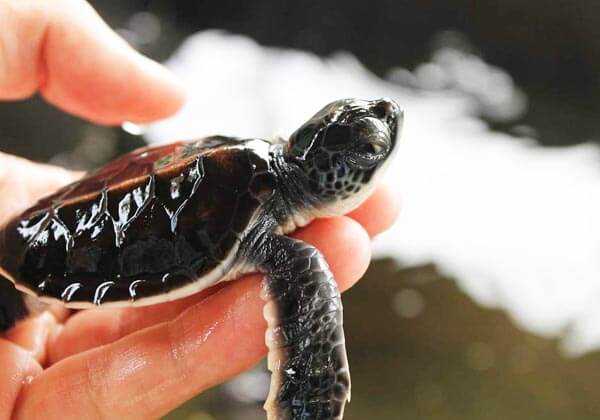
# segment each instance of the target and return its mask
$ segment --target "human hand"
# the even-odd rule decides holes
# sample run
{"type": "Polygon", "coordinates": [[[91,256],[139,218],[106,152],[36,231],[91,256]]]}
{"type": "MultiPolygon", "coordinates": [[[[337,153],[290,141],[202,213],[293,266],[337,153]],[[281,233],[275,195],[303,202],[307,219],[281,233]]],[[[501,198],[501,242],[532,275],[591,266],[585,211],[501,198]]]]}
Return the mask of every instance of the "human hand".
{"type": "MultiPolygon", "coordinates": [[[[260,276],[252,275],[180,300],[142,308],[84,310],[73,314],[60,308],[26,319],[0,339],[0,418],[98,418],[144,418],[161,416],[195,395],[251,367],[267,352],[264,342],[265,321],[262,316],[263,301],[260,297],[260,276]]],[[[118,123],[122,121],[148,121],[171,114],[181,105],[183,96],[166,71],[138,55],[110,31],[87,4],[77,0],[62,0],[53,2],[14,0],[0,3],[0,99],[18,99],[39,91],[49,101],[67,111],[100,123],[118,123]]],[[[381,187],[366,203],[347,217],[317,221],[293,235],[317,246],[326,257],[341,289],[345,290],[361,277],[369,263],[369,237],[386,229],[395,218],[397,207],[392,194],[381,187]]],[[[0,154],[0,224],[40,197],[73,180],[78,174],[0,154]]]]}

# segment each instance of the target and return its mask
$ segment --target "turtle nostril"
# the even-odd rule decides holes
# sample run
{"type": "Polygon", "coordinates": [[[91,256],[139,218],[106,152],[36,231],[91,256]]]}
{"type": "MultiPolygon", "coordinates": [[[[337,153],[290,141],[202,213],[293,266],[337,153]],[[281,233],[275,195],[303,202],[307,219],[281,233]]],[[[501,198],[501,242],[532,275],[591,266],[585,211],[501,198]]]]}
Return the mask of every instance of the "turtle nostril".
{"type": "Polygon", "coordinates": [[[386,98],[381,99],[376,101],[373,110],[377,117],[382,120],[386,122],[391,122],[391,120],[397,120],[400,116],[401,112],[399,107],[393,100],[386,98]]]}

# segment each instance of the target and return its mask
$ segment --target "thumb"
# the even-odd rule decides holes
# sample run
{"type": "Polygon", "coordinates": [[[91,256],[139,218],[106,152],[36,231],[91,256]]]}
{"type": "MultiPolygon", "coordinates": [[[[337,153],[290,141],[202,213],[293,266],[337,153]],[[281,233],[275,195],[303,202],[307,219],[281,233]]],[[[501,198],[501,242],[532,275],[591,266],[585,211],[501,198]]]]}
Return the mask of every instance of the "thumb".
{"type": "Polygon", "coordinates": [[[106,25],[90,5],[82,0],[60,0],[46,1],[24,0],[0,0],[0,95],[0,99],[18,99],[27,97],[38,91],[50,102],[70,113],[99,123],[114,124],[127,120],[137,122],[150,121],[170,115],[182,105],[184,98],[182,90],[167,70],[160,65],[140,55],[106,25]]]}
{"type": "Polygon", "coordinates": [[[79,173],[68,171],[54,166],[36,163],[0,152],[0,197],[4,198],[0,202],[0,226],[10,218],[34,203],[38,199],[73,181],[79,177],[79,173]]]}

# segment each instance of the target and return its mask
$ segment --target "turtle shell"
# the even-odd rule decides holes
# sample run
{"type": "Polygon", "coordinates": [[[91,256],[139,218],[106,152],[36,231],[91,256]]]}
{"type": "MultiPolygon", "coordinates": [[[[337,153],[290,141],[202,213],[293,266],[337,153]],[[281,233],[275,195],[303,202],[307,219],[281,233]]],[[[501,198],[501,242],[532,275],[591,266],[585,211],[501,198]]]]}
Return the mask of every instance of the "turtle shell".
{"type": "Polygon", "coordinates": [[[228,274],[240,242],[265,201],[272,195],[275,187],[275,176],[269,164],[269,143],[261,140],[245,140],[216,136],[200,140],[139,149],[113,161],[97,171],[41,200],[37,204],[9,222],[0,233],[0,267],[19,289],[41,297],[59,299],[69,306],[78,308],[102,304],[128,305],[153,303],[188,295],[215,283],[228,274]]]}

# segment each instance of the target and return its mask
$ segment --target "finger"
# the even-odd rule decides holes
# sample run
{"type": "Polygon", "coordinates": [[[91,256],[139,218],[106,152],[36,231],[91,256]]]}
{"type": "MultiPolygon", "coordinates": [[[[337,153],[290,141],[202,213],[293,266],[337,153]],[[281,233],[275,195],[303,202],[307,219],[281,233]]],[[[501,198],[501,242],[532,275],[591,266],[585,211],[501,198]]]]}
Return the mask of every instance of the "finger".
{"type": "Polygon", "coordinates": [[[219,285],[185,298],[170,302],[140,308],[92,309],[78,312],[67,320],[64,326],[57,335],[52,336],[49,345],[49,363],[53,364],[60,360],[83,351],[113,342],[131,333],[153,325],[173,319],[189,307],[200,302],[208,296],[218,291],[223,285],[219,285]]]}
{"type": "Polygon", "coordinates": [[[41,366],[35,361],[30,352],[8,341],[0,339],[0,379],[1,383],[0,390],[0,418],[5,419],[12,418],[13,410],[20,392],[24,385],[30,381],[30,379],[38,375],[42,372],[41,366]]]}
{"type": "Polygon", "coordinates": [[[11,197],[0,201],[0,225],[9,218],[33,203],[39,198],[52,192],[77,178],[79,174],[49,165],[34,163],[22,158],[0,153],[0,197],[11,197]]]}
{"type": "MultiPolygon", "coordinates": [[[[54,363],[71,355],[102,345],[113,342],[133,332],[155,324],[173,319],[190,306],[201,301],[214,291],[207,291],[200,294],[176,301],[149,307],[108,310],[95,310],[83,311],[73,316],[66,322],[65,327],[52,343],[50,347],[50,361],[54,363]]],[[[306,228],[299,231],[294,236],[314,245],[323,252],[342,290],[347,289],[359,279],[367,268],[370,257],[370,246],[367,234],[358,223],[350,218],[341,218],[318,220],[306,228]]]]}
{"type": "Polygon", "coordinates": [[[11,0],[0,2],[0,49],[3,60],[0,64],[0,99],[20,99],[31,95],[39,90],[48,101],[74,114],[100,123],[113,124],[126,120],[140,122],[162,118],[176,111],[182,104],[184,95],[181,89],[167,70],[136,52],[108,27],[90,6],[82,0],[32,1],[11,0]]]}
{"type": "Polygon", "coordinates": [[[379,186],[373,194],[359,207],[347,215],[360,223],[367,231],[371,237],[378,235],[389,228],[393,224],[397,217],[399,212],[399,201],[397,195],[388,187],[384,184],[379,186]]]}
{"type": "Polygon", "coordinates": [[[316,220],[308,227],[300,230],[292,236],[313,245],[322,252],[332,271],[340,289],[344,291],[356,283],[364,274],[368,267],[371,256],[371,248],[369,236],[363,227],[356,221],[348,217],[336,217],[338,218],[316,220]]]}
{"type": "Polygon", "coordinates": [[[42,366],[46,363],[47,345],[50,337],[57,332],[59,325],[57,321],[50,312],[43,312],[43,313],[26,319],[20,322],[5,335],[6,339],[31,352],[33,358],[42,366]]]}

